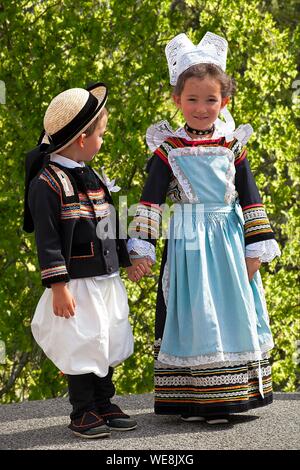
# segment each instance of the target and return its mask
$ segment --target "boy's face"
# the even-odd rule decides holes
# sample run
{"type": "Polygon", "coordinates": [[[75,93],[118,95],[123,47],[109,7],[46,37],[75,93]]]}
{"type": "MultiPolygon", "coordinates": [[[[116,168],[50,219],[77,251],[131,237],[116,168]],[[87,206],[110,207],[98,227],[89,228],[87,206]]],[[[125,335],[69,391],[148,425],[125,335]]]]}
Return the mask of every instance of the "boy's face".
{"type": "Polygon", "coordinates": [[[108,119],[107,114],[104,114],[101,119],[99,119],[98,123],[93,133],[89,136],[85,137],[84,141],[84,145],[81,152],[81,161],[91,161],[96,154],[97,154],[101,147],[103,142],[103,136],[105,132],[107,124],[108,119]]]}
{"type": "Polygon", "coordinates": [[[181,110],[188,125],[193,128],[199,130],[205,130],[211,128],[217,118],[220,111],[228,101],[228,98],[222,98],[221,91],[221,86],[220,82],[207,76],[202,79],[195,77],[191,77],[186,80],[183,90],[180,96],[174,96],[173,98],[176,105],[181,110]]]}

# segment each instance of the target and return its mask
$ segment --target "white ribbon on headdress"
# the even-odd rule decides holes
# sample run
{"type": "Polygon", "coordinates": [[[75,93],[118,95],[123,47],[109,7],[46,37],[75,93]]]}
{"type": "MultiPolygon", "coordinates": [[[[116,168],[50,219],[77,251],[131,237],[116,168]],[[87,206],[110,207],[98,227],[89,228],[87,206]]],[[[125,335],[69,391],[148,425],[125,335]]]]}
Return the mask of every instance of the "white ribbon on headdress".
{"type": "Polygon", "coordinates": [[[242,146],[246,145],[253,132],[253,127],[249,124],[243,124],[239,126],[235,130],[235,122],[231,114],[226,106],[219,112],[224,117],[224,121],[218,118],[215,122],[215,126],[220,134],[225,136],[226,142],[231,142],[234,138],[238,140],[242,146]]]}
{"type": "Polygon", "coordinates": [[[232,140],[232,136],[235,129],[235,122],[231,114],[227,108],[226,105],[220,112],[220,113],[224,119],[224,121],[219,118],[215,121],[215,125],[220,134],[225,136],[227,141],[228,141],[232,140]]]}

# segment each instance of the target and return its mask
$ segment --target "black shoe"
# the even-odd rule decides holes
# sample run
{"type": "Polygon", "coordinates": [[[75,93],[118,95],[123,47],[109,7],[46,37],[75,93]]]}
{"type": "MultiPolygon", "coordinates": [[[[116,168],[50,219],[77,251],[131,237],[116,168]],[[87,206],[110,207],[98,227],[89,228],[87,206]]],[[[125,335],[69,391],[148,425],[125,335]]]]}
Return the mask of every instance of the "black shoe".
{"type": "Polygon", "coordinates": [[[98,409],[98,412],[101,416],[110,430],[127,431],[135,429],[137,426],[137,422],[129,417],[130,416],[122,412],[122,411],[118,406],[114,404],[110,404],[105,410],[98,409]]]}
{"type": "Polygon", "coordinates": [[[94,411],[88,411],[90,412],[85,412],[83,416],[74,420],[72,420],[68,427],[68,428],[72,430],[73,434],[80,437],[90,439],[108,437],[111,435],[109,427],[105,423],[100,415],[94,411]]]}

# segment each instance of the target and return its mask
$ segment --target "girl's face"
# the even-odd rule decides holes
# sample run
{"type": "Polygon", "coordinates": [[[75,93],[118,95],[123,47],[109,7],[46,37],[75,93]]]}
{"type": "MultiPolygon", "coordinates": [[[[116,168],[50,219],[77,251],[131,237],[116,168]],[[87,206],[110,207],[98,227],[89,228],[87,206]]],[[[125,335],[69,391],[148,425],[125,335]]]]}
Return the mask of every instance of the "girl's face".
{"type": "Polygon", "coordinates": [[[180,96],[173,95],[173,98],[176,105],[182,112],[187,124],[191,127],[197,130],[206,130],[212,127],[218,116],[220,111],[229,101],[229,97],[222,98],[221,91],[221,85],[219,81],[209,76],[203,78],[193,77],[188,78],[185,82],[183,90],[180,96]]]}

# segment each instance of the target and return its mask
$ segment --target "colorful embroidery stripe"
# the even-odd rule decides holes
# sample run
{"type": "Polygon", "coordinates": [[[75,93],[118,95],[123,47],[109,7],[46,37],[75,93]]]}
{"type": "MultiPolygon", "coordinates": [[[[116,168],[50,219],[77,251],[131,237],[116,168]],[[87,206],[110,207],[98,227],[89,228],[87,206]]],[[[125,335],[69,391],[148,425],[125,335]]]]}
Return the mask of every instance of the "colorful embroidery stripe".
{"type": "Polygon", "coordinates": [[[62,170],[54,165],[49,164],[49,166],[59,179],[62,185],[64,192],[65,196],[68,197],[74,196],[74,190],[71,182],[68,175],[62,170]]]}
{"type": "Polygon", "coordinates": [[[180,138],[170,137],[167,139],[161,144],[159,148],[155,150],[154,154],[158,156],[160,158],[168,165],[169,165],[168,160],[168,155],[170,151],[176,148],[183,148],[185,145],[183,141],[180,138]]]}
{"type": "Polygon", "coordinates": [[[272,229],[267,216],[263,204],[256,204],[254,205],[250,205],[243,208],[243,212],[245,223],[244,229],[245,231],[245,239],[255,235],[269,233],[273,233],[272,229]]]}
{"type": "Polygon", "coordinates": [[[259,208],[260,209],[264,210],[264,205],[260,203],[255,203],[257,204],[246,205],[248,206],[243,206],[242,208],[245,214],[245,211],[249,209],[253,210],[254,208],[257,209],[259,208]]]}
{"type": "Polygon", "coordinates": [[[159,230],[161,218],[161,211],[159,207],[154,205],[148,206],[144,204],[139,204],[137,208],[135,216],[129,227],[129,236],[136,238],[148,238],[157,239],[159,236],[159,230]]]}
{"type": "Polygon", "coordinates": [[[95,217],[99,217],[103,218],[108,216],[110,213],[110,208],[109,204],[105,200],[105,194],[102,189],[99,191],[88,191],[88,195],[83,193],[79,193],[80,205],[80,217],[87,219],[91,219],[95,217]]]}
{"type": "Polygon", "coordinates": [[[80,216],[80,208],[78,203],[73,203],[75,204],[66,204],[62,205],[61,210],[61,219],[64,220],[74,218],[79,218],[80,216]]]}
{"type": "Polygon", "coordinates": [[[108,217],[110,214],[110,207],[109,203],[104,203],[99,206],[94,206],[95,213],[97,218],[102,217],[100,218],[108,217]]]}
{"type": "MultiPolygon", "coordinates": [[[[179,405],[188,403],[201,405],[208,404],[221,405],[228,402],[235,403],[242,401],[247,401],[254,397],[260,397],[258,377],[258,363],[254,362],[244,365],[241,370],[241,366],[231,367],[230,371],[219,369],[208,375],[206,371],[197,370],[195,378],[195,369],[189,372],[184,374],[180,369],[176,369],[171,373],[161,369],[155,369],[155,403],[171,403],[179,405]]],[[[272,391],[271,368],[267,359],[261,362],[262,383],[264,394],[270,394],[272,391]]]]}
{"type": "Polygon", "coordinates": [[[156,209],[157,211],[162,212],[162,211],[159,205],[158,204],[154,204],[150,202],[146,201],[140,200],[139,205],[141,205],[145,206],[150,207],[154,210],[156,209]]]}
{"type": "Polygon", "coordinates": [[[47,279],[52,277],[59,276],[67,275],[68,273],[65,265],[60,265],[62,266],[57,266],[45,269],[42,269],[41,272],[42,279],[47,279]]]}
{"type": "Polygon", "coordinates": [[[239,164],[247,156],[247,151],[237,139],[234,139],[233,141],[226,143],[223,137],[215,140],[203,141],[190,141],[183,138],[170,137],[164,141],[159,148],[155,150],[154,154],[161,158],[168,166],[168,156],[169,152],[176,148],[182,148],[188,146],[197,146],[197,147],[202,145],[214,147],[222,145],[230,149],[234,153],[235,157],[235,165],[239,164]]]}
{"type": "Polygon", "coordinates": [[[92,199],[94,198],[102,200],[104,197],[105,199],[105,193],[103,189],[102,188],[99,190],[94,191],[88,190],[87,192],[88,196],[92,199]]]}
{"type": "Polygon", "coordinates": [[[247,154],[247,149],[236,139],[226,143],[225,141],[224,145],[225,147],[230,149],[234,154],[235,158],[235,166],[236,166],[242,162],[245,158],[247,154]]]}
{"type": "Polygon", "coordinates": [[[235,166],[239,165],[246,157],[247,155],[247,151],[245,148],[240,154],[239,156],[235,158],[235,166]]]}
{"type": "Polygon", "coordinates": [[[58,194],[60,195],[61,193],[61,191],[59,186],[51,174],[46,168],[40,175],[39,178],[46,182],[50,187],[53,190],[58,194]]]}
{"type": "Polygon", "coordinates": [[[267,400],[272,400],[272,388],[271,367],[268,359],[233,365],[201,369],[200,365],[194,368],[169,366],[157,360],[160,346],[156,344],[154,348],[155,364],[155,407],[159,413],[168,414],[170,410],[175,410],[174,413],[191,412],[191,406],[201,416],[201,409],[206,413],[217,408],[234,412],[235,406],[238,410],[240,406],[252,408],[249,402],[262,400],[259,388],[259,365],[262,379],[263,392],[267,400]]]}
{"type": "Polygon", "coordinates": [[[249,230],[245,231],[245,238],[248,238],[253,236],[256,235],[268,233],[273,233],[272,229],[267,227],[263,227],[259,228],[260,227],[256,227],[249,230]]]}

